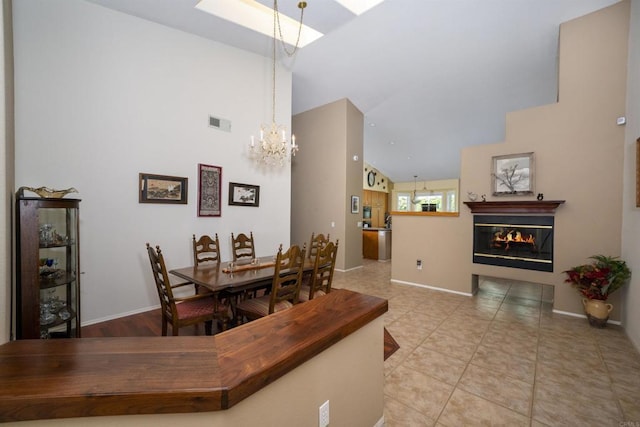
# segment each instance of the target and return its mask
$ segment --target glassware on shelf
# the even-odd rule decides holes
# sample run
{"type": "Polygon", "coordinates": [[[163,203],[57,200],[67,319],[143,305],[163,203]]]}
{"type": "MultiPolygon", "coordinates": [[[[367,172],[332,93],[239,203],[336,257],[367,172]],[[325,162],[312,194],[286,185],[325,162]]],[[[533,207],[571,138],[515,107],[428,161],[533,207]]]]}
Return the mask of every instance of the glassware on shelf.
{"type": "Polygon", "coordinates": [[[67,308],[66,306],[60,310],[58,314],[60,318],[64,321],[65,321],[71,318],[71,314],[67,308]]]}
{"type": "Polygon", "coordinates": [[[40,324],[43,325],[48,325],[52,323],[56,320],[56,316],[51,310],[51,304],[48,302],[42,302],[40,305],[40,324]]]}
{"type": "Polygon", "coordinates": [[[52,224],[41,224],[39,230],[39,239],[41,244],[47,245],[52,243],[53,241],[53,235],[54,233],[52,224]]]}

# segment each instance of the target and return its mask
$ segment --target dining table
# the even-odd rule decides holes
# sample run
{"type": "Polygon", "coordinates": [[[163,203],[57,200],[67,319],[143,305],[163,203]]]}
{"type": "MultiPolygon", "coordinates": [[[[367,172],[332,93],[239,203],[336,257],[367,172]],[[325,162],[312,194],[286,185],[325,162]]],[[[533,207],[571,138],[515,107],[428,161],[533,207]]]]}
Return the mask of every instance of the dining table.
{"type": "MultiPolygon", "coordinates": [[[[219,299],[226,297],[230,303],[234,324],[236,320],[236,303],[239,297],[249,292],[270,288],[275,272],[275,254],[254,259],[240,260],[233,262],[207,262],[185,267],[169,270],[170,274],[193,283],[210,291],[219,299]]],[[[314,267],[314,260],[305,257],[303,268],[303,272],[311,272],[314,267]]]]}

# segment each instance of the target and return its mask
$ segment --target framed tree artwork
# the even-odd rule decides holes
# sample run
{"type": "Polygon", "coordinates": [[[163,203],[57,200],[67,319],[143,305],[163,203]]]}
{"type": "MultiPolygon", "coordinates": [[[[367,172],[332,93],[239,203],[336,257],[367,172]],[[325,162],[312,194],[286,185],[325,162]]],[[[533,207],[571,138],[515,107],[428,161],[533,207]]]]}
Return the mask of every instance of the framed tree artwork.
{"type": "Polygon", "coordinates": [[[259,206],[260,186],[238,183],[229,182],[229,198],[228,203],[231,205],[257,207],[259,206]]]}
{"type": "Polygon", "coordinates": [[[217,166],[198,164],[198,171],[199,186],[198,193],[198,217],[217,217],[221,216],[221,190],[222,168],[217,166]]]}
{"type": "Polygon", "coordinates": [[[534,159],[533,152],[526,153],[496,156],[492,157],[493,164],[492,181],[492,190],[494,196],[524,195],[532,195],[534,192],[533,186],[534,170],[534,159]]]}

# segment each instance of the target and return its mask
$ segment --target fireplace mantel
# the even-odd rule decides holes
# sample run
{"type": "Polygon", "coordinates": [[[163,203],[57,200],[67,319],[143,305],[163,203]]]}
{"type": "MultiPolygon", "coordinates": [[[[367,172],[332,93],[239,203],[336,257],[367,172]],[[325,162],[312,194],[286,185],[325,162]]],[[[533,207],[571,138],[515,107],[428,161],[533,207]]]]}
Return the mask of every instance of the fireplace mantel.
{"type": "Polygon", "coordinates": [[[565,202],[565,200],[544,200],[540,201],[534,200],[530,201],[492,201],[470,202],[462,202],[470,208],[472,213],[494,213],[498,214],[511,213],[515,214],[516,213],[554,213],[559,206],[565,202]]]}

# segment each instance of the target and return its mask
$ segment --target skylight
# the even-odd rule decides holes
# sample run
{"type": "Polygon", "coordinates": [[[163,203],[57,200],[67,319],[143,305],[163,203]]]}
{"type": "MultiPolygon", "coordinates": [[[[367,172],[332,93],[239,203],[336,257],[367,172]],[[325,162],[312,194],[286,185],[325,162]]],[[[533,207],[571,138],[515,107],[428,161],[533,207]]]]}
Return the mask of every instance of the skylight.
{"type": "MultiPolygon", "coordinates": [[[[200,0],[195,8],[213,15],[261,33],[270,37],[273,37],[273,9],[265,6],[253,0],[200,0]]],[[[284,42],[290,45],[295,45],[298,34],[299,22],[281,13],[279,18],[284,42]]],[[[310,27],[303,25],[298,46],[303,47],[323,36],[323,34],[310,27]]]]}

